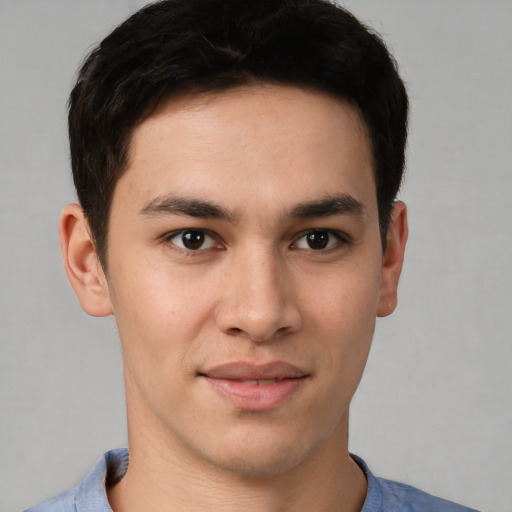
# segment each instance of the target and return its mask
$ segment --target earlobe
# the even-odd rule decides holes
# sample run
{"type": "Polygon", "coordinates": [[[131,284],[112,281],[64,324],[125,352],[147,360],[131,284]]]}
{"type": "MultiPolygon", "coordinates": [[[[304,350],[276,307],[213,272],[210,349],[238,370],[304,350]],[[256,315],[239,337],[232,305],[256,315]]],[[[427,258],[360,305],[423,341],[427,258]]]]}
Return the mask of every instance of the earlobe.
{"type": "Polygon", "coordinates": [[[405,247],[408,235],[407,212],[406,205],[399,200],[394,206],[392,217],[387,234],[387,244],[383,256],[381,292],[377,315],[382,318],[389,315],[395,310],[397,303],[397,289],[403,263],[405,247]]]}
{"type": "Polygon", "coordinates": [[[61,214],[59,228],[62,256],[67,276],[77,296],[83,310],[88,314],[94,316],[107,316],[113,313],[110,301],[106,279],[98,259],[93,241],[91,237],[87,220],[81,207],[77,204],[70,204],[64,208],[61,214]]]}

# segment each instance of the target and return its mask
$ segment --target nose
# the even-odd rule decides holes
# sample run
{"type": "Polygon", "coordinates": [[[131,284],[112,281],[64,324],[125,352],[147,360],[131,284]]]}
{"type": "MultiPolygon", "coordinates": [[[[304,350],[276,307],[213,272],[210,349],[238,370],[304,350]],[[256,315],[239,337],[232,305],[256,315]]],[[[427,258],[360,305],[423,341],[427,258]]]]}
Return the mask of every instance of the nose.
{"type": "Polygon", "coordinates": [[[269,250],[256,253],[247,251],[231,261],[229,270],[226,276],[224,292],[216,310],[216,321],[219,329],[228,335],[245,337],[256,343],[261,343],[269,341],[286,334],[298,331],[302,325],[302,316],[294,292],[293,276],[284,262],[280,262],[278,257],[269,250]]]}

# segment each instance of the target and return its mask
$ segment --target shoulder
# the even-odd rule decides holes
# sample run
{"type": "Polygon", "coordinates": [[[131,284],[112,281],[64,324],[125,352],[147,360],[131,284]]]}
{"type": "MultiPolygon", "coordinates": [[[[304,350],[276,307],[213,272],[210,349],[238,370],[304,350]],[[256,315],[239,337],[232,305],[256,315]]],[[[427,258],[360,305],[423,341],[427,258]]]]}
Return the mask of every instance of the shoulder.
{"type": "Polygon", "coordinates": [[[475,510],[432,495],[411,486],[404,484],[379,478],[375,478],[382,491],[382,511],[407,512],[430,512],[435,510],[437,512],[476,512],[475,510]]]}
{"type": "Polygon", "coordinates": [[[356,456],[352,455],[352,457],[362,470],[367,478],[368,486],[367,496],[363,508],[361,512],[474,512],[478,511],[429,494],[409,485],[381,478],[375,477],[363,460],[356,456]]]}
{"type": "Polygon", "coordinates": [[[40,504],[36,506],[26,510],[25,512],[76,512],[75,500],[76,494],[76,488],[73,488],[40,504]]]}
{"type": "Polygon", "coordinates": [[[129,457],[127,449],[111,450],[101,457],[83,481],[74,488],[38,505],[27,510],[24,512],[112,512],[108,502],[105,485],[110,485],[122,478],[127,469],[129,457]]]}

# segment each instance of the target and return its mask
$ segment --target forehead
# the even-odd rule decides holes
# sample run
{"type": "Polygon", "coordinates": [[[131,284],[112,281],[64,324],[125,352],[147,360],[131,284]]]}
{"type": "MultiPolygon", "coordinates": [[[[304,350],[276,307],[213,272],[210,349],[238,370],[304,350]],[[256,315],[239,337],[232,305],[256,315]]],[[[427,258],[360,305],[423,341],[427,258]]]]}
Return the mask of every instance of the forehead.
{"type": "Polygon", "coordinates": [[[183,96],[169,100],[135,129],[131,142],[127,169],[115,189],[114,200],[121,194],[142,203],[166,194],[178,193],[182,196],[213,198],[234,208],[246,206],[248,198],[263,205],[265,201],[283,204],[313,199],[335,193],[347,193],[366,202],[376,197],[372,165],[371,146],[359,111],[348,103],[325,94],[293,87],[273,85],[258,85],[235,88],[221,93],[183,96]]]}

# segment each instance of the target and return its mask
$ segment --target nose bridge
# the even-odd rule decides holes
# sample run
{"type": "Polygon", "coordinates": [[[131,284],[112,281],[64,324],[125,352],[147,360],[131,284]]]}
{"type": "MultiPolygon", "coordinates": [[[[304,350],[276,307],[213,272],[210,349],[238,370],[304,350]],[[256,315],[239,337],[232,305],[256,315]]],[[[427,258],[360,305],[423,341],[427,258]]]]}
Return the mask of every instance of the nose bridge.
{"type": "Polygon", "coordinates": [[[256,251],[252,255],[247,255],[240,272],[241,285],[240,292],[242,301],[248,309],[248,312],[256,318],[268,314],[277,315],[285,301],[284,285],[286,281],[285,271],[272,250],[268,248],[256,251]]]}
{"type": "Polygon", "coordinates": [[[261,342],[272,338],[277,332],[294,331],[300,327],[300,313],[293,299],[293,285],[290,274],[285,263],[270,244],[248,244],[230,261],[229,282],[223,301],[219,306],[217,320],[221,329],[228,334],[245,335],[254,341],[261,342]]]}

